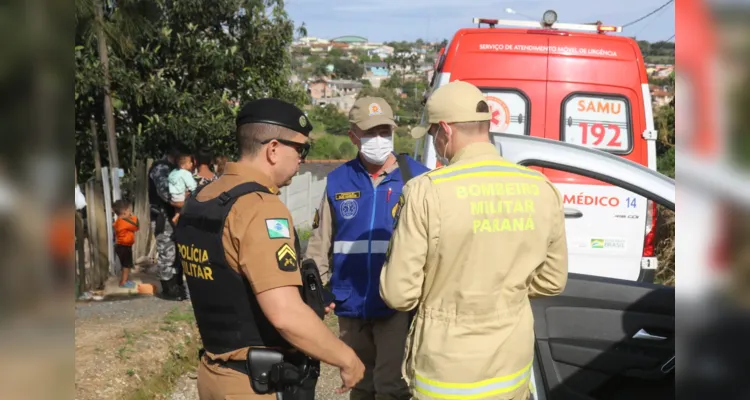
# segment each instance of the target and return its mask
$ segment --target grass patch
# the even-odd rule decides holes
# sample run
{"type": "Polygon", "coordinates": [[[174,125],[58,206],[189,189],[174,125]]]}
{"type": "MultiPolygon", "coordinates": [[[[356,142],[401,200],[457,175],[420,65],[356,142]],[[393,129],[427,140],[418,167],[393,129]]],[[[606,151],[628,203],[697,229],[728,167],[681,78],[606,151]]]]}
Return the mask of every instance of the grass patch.
{"type": "Polygon", "coordinates": [[[199,344],[195,342],[186,345],[181,343],[170,348],[170,353],[171,357],[164,363],[160,374],[148,379],[129,396],[125,397],[126,400],[149,400],[170,394],[174,387],[175,382],[187,372],[196,370],[197,362],[197,352],[199,348],[199,344]]]}
{"type": "MultiPolygon", "coordinates": [[[[133,392],[124,398],[124,400],[150,400],[156,398],[163,398],[171,393],[177,380],[187,373],[197,369],[197,353],[201,345],[200,340],[193,340],[190,336],[186,335],[169,348],[169,357],[164,363],[160,373],[147,379],[133,392]]],[[[184,312],[174,307],[164,318],[160,329],[164,331],[175,332],[180,325],[187,327],[197,335],[197,330],[191,329],[195,324],[195,319],[191,308],[184,312]]],[[[127,375],[131,375],[130,369],[127,375]]]]}
{"type": "Polygon", "coordinates": [[[120,360],[124,360],[129,359],[128,353],[131,353],[135,351],[127,346],[121,346],[118,350],[118,357],[120,360]]]}
{"type": "Polygon", "coordinates": [[[297,230],[297,234],[298,236],[300,241],[304,241],[309,240],[311,236],[312,230],[307,228],[301,228],[297,230]]]}
{"type": "Polygon", "coordinates": [[[195,317],[191,308],[186,311],[181,311],[175,306],[164,318],[164,322],[167,323],[182,322],[195,323],[195,317]]]}

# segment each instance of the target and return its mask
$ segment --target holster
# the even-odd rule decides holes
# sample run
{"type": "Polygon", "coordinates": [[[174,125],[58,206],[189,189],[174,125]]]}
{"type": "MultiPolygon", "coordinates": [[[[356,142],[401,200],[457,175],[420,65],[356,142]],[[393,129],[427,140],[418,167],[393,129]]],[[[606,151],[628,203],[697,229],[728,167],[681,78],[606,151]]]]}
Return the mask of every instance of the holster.
{"type": "Polygon", "coordinates": [[[154,235],[157,236],[165,231],[165,225],[168,219],[167,220],[166,214],[163,209],[155,206],[152,206],[150,210],[150,215],[152,220],[155,221],[155,228],[154,235]]]}
{"type": "Polygon", "coordinates": [[[318,268],[314,260],[308,259],[303,262],[300,268],[303,282],[302,295],[305,302],[315,311],[319,318],[324,319],[325,315],[325,308],[329,306],[334,300],[333,294],[323,286],[318,268]]]}
{"type": "Polygon", "coordinates": [[[283,362],[283,353],[275,350],[259,348],[251,348],[248,352],[246,363],[249,374],[252,389],[259,394],[266,394],[279,391],[274,381],[272,383],[271,376],[272,370],[274,370],[275,366],[283,362]]]}
{"type": "Polygon", "coordinates": [[[252,389],[259,394],[265,394],[281,392],[284,399],[299,400],[315,400],[315,388],[320,372],[320,366],[319,361],[313,360],[301,353],[286,356],[281,352],[276,350],[259,348],[252,348],[248,351],[247,362],[247,369],[249,373],[252,389]]]}

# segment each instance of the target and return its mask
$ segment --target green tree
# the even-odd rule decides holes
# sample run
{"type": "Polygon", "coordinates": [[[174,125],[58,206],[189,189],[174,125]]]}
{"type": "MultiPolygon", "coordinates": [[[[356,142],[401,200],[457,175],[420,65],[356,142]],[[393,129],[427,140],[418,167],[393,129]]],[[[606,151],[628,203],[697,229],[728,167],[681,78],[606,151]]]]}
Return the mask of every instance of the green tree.
{"type": "Polygon", "coordinates": [[[324,135],[314,140],[313,139],[309,159],[333,159],[337,160],[344,159],[350,159],[357,155],[357,149],[351,142],[348,137],[335,136],[331,135],[324,135]]]}
{"type": "Polygon", "coordinates": [[[354,62],[350,60],[341,59],[337,59],[333,62],[334,68],[334,73],[338,79],[346,79],[357,80],[361,79],[364,73],[364,67],[360,64],[354,62]]]}
{"type": "Polygon", "coordinates": [[[328,133],[332,135],[345,135],[349,129],[349,123],[346,115],[339,111],[337,107],[331,104],[328,104],[323,107],[314,107],[309,113],[309,117],[315,128],[319,126],[322,128],[328,133]]]}
{"type": "Polygon", "coordinates": [[[337,59],[342,57],[344,55],[344,51],[342,49],[338,48],[333,48],[328,52],[328,56],[333,59],[337,59]]]}
{"type": "Polygon", "coordinates": [[[438,43],[433,47],[433,51],[435,52],[439,52],[441,48],[446,47],[447,47],[449,42],[447,41],[449,40],[445,39],[444,40],[439,43],[438,43]]]}
{"type": "MultiPolygon", "coordinates": [[[[230,155],[236,153],[233,137],[235,115],[242,103],[257,98],[267,96],[283,99],[302,106],[308,99],[300,85],[290,85],[291,63],[289,48],[294,32],[294,25],[285,12],[282,0],[216,0],[208,8],[201,0],[185,0],[178,2],[166,0],[142,1],[120,0],[112,13],[115,17],[126,5],[134,7],[149,22],[132,31],[123,28],[133,21],[121,21],[114,17],[108,18],[113,30],[127,32],[125,42],[130,46],[111,46],[110,60],[111,90],[116,118],[118,148],[129,150],[143,158],[161,156],[161,148],[178,140],[190,145],[207,144],[219,153],[230,155]]],[[[77,161],[79,176],[82,180],[91,174],[93,160],[86,151],[91,148],[91,117],[100,127],[103,119],[101,110],[102,82],[93,33],[82,26],[87,19],[79,18],[75,41],[76,78],[75,99],[77,161]]],[[[128,169],[130,163],[120,163],[128,169]]]]}
{"type": "Polygon", "coordinates": [[[357,97],[358,98],[370,96],[371,97],[379,97],[384,99],[395,111],[398,109],[399,99],[395,92],[392,89],[381,86],[377,88],[371,87],[363,87],[358,94],[357,97]]]}
{"type": "Polygon", "coordinates": [[[405,41],[394,41],[392,42],[385,42],[384,44],[388,46],[393,47],[395,52],[406,52],[410,51],[412,47],[412,43],[405,41]]]}
{"type": "Polygon", "coordinates": [[[675,112],[674,101],[671,104],[663,106],[657,109],[655,115],[655,124],[658,132],[657,151],[657,171],[674,178],[675,162],[675,112]]]}

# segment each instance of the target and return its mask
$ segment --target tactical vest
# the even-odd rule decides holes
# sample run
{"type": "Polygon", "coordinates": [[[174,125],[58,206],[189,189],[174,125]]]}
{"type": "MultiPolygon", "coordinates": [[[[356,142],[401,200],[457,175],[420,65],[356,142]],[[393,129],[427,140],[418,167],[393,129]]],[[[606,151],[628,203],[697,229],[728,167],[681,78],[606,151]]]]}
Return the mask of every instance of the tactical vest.
{"type": "MultiPolygon", "coordinates": [[[[250,346],[289,348],[292,347],[278,332],[265,316],[247,278],[230,267],[225,257],[222,238],[226,218],[237,199],[244,195],[255,192],[271,193],[266,187],[254,182],[241,184],[211,200],[200,202],[196,200],[198,194],[206,185],[199,188],[196,193],[187,199],[181,213],[175,232],[175,239],[177,246],[177,258],[184,270],[197,323],[204,347],[209,352],[219,354],[250,346]]],[[[295,244],[300,255],[298,238],[295,244]]]]}
{"type": "Polygon", "coordinates": [[[164,165],[170,166],[170,170],[174,169],[174,165],[166,160],[162,159],[154,162],[148,171],[147,175],[148,181],[148,194],[149,202],[152,207],[160,210],[169,212],[173,208],[159,196],[157,191],[156,184],[151,177],[151,173],[157,166],[164,165]]]}

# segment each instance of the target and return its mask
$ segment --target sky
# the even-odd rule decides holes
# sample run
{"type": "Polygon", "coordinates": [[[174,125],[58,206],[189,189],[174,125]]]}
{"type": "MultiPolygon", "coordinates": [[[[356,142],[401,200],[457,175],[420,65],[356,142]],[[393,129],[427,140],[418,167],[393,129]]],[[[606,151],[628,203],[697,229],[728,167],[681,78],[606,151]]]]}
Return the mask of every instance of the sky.
{"type": "MultiPolygon", "coordinates": [[[[547,8],[557,11],[559,22],[580,23],[593,22],[600,20],[605,24],[622,25],[638,19],[664,4],[666,0],[433,0],[288,0],[284,3],[288,13],[298,27],[304,21],[309,36],[331,39],[342,35],[354,35],[366,37],[369,41],[377,42],[424,39],[428,41],[439,41],[450,38],[458,29],[476,26],[472,24],[472,18],[513,19],[528,19],[519,14],[524,14],[539,20],[547,8]],[[506,8],[512,8],[517,14],[513,15],[506,13],[506,8]]],[[[669,39],[675,32],[674,7],[673,3],[653,15],[624,29],[622,35],[635,36],[640,40],[656,41],[669,39]]]]}

